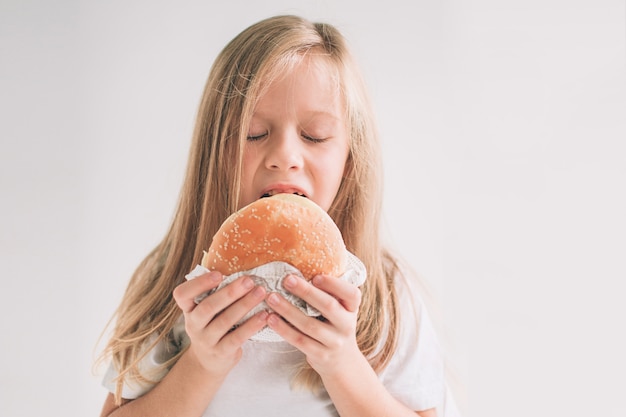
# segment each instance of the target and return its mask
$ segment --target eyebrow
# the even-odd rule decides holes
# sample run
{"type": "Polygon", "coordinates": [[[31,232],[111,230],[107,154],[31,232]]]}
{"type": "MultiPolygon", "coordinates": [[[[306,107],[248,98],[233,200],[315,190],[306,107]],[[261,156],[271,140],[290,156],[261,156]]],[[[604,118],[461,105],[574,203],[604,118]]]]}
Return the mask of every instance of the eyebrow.
{"type": "Polygon", "coordinates": [[[335,114],[335,113],[329,111],[323,110],[309,110],[305,111],[305,113],[313,115],[324,115],[329,116],[333,118],[338,118],[335,114]]]}

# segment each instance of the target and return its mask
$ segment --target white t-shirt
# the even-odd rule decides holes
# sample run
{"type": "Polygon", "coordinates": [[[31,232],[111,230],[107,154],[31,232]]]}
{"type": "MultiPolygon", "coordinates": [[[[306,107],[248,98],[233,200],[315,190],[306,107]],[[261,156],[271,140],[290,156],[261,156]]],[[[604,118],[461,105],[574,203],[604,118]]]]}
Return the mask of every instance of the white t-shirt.
{"type": "MultiPolygon", "coordinates": [[[[243,417],[253,416],[294,417],[309,417],[338,416],[328,394],[317,396],[306,390],[292,390],[290,383],[294,368],[304,360],[303,354],[286,342],[247,341],[243,346],[243,356],[227,377],[202,417],[243,417]]],[[[455,417],[459,415],[453,402],[447,391],[444,379],[444,366],[439,344],[429,317],[421,299],[411,286],[407,287],[404,279],[398,278],[396,282],[400,308],[400,332],[397,349],[388,365],[378,376],[391,395],[413,410],[423,410],[436,407],[440,417],[455,417]]],[[[153,372],[157,367],[189,343],[182,318],[166,340],[159,343],[145,358],[140,365],[142,373],[157,381],[164,377],[167,371],[153,372]]],[[[134,381],[125,381],[122,398],[134,399],[148,392],[155,385],[134,381]]],[[[111,393],[115,391],[114,379],[118,372],[110,365],[102,383],[111,393]]]]}

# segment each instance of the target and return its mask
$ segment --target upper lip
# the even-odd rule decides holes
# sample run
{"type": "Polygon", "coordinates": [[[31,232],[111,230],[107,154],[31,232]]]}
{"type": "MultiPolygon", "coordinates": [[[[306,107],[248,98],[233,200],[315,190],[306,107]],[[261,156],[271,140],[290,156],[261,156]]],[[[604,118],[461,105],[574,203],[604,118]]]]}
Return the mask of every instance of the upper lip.
{"type": "Polygon", "coordinates": [[[292,194],[297,193],[302,195],[308,198],[308,194],[301,188],[291,184],[279,183],[275,183],[277,184],[272,184],[264,188],[259,196],[261,197],[266,194],[272,194],[287,193],[292,194]]]}

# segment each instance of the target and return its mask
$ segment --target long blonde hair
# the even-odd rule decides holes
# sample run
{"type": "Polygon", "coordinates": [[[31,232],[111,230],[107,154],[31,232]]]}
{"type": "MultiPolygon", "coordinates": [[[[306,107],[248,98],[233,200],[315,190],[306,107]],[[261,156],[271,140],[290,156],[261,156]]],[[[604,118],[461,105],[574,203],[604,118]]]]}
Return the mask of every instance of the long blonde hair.
{"type": "MultiPolygon", "coordinates": [[[[111,357],[120,374],[117,385],[116,400],[121,402],[121,388],[125,378],[143,378],[138,369],[138,363],[149,349],[168,334],[181,314],[172,296],[173,289],[184,281],[184,276],[199,260],[222,222],[237,209],[242,167],[242,147],[245,142],[249,123],[257,101],[269,83],[311,51],[331,64],[344,100],[351,138],[346,173],[329,213],[342,232],[347,248],[364,262],[368,271],[357,322],[357,343],[376,371],[382,370],[394,352],[397,339],[397,310],[393,279],[398,267],[380,244],[379,225],[382,196],[382,177],[378,137],[364,84],[342,35],[331,25],[311,22],[295,16],[279,16],[264,20],[245,29],[225,47],[212,66],[199,108],[189,157],[188,166],[177,209],[171,227],[162,241],[141,263],[133,275],[120,305],[116,311],[114,332],[104,351],[105,357],[111,357]]],[[[315,390],[321,388],[321,378],[304,362],[294,379],[295,384],[315,390]]],[[[172,366],[180,354],[162,366],[172,366]]]]}

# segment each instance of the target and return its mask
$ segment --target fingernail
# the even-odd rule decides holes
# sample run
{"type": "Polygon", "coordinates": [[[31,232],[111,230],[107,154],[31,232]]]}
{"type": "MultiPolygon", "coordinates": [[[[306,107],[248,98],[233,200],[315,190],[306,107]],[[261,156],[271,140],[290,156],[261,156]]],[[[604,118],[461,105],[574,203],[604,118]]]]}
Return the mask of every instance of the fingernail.
{"type": "Polygon", "coordinates": [[[319,275],[313,278],[312,282],[314,285],[318,285],[322,283],[323,279],[323,277],[319,275]]]}
{"type": "Polygon", "coordinates": [[[255,285],[253,280],[249,278],[245,278],[243,282],[243,285],[245,289],[250,289],[254,287],[254,285],[255,285]]]}
{"type": "Polygon", "coordinates": [[[265,292],[263,287],[259,286],[253,291],[253,295],[258,298],[263,296],[265,292]]]}
{"type": "Polygon", "coordinates": [[[275,326],[278,324],[278,320],[279,320],[277,316],[272,314],[273,315],[269,315],[269,318],[268,316],[267,321],[270,326],[275,326]]]}
{"type": "Polygon", "coordinates": [[[217,283],[221,281],[222,279],[222,275],[216,272],[211,272],[209,278],[210,282],[213,283],[217,283]]]}
{"type": "Polygon", "coordinates": [[[284,279],[284,283],[285,287],[290,288],[291,288],[295,287],[296,283],[296,278],[290,275],[284,279]]]}
{"type": "Polygon", "coordinates": [[[259,313],[257,317],[258,317],[258,320],[263,322],[266,321],[269,314],[267,311],[263,311],[259,313]]]}
{"type": "Polygon", "coordinates": [[[273,293],[269,295],[267,299],[268,299],[269,304],[276,305],[279,303],[279,297],[274,293],[273,293]]]}

